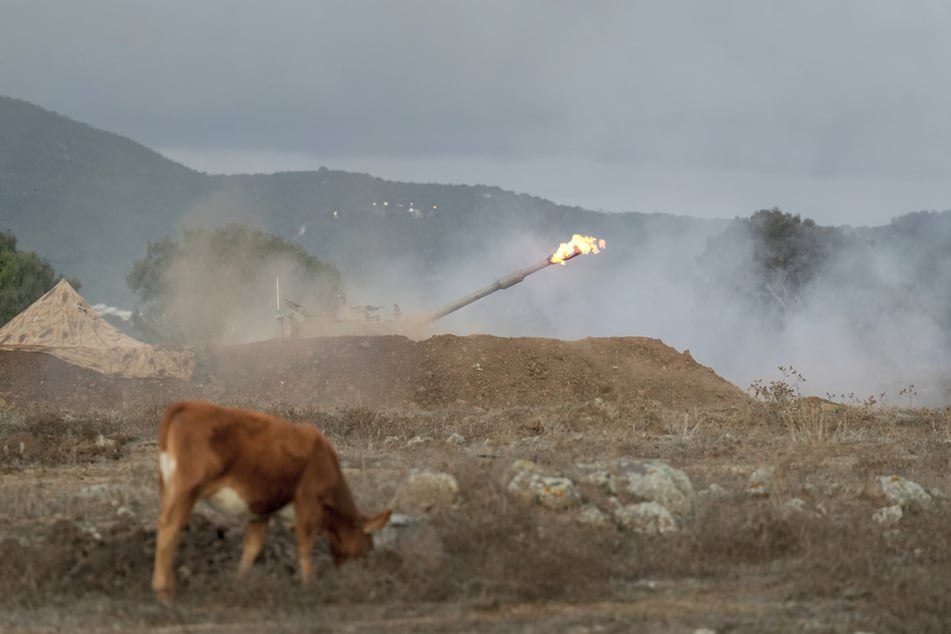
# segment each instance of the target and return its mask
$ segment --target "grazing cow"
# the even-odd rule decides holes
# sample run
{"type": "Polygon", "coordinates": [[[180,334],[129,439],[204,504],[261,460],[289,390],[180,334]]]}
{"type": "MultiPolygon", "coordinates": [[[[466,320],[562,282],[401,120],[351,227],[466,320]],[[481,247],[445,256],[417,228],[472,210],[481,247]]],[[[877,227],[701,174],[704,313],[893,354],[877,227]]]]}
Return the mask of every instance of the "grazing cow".
{"type": "Polygon", "coordinates": [[[221,407],[204,401],[185,401],[172,404],[163,415],[159,431],[159,487],[161,507],[158,523],[152,588],[160,600],[169,601],[174,594],[173,560],[180,532],[197,500],[204,499],[218,510],[248,519],[238,575],[247,572],[263,546],[269,520],[274,515],[295,526],[300,575],[304,583],[312,580],[311,550],[318,531],[327,535],[335,564],[364,554],[373,547],[371,533],[386,526],[390,510],[369,518],[358,511],[332,445],[314,426],[293,424],[281,418],[243,409],[221,407]]]}

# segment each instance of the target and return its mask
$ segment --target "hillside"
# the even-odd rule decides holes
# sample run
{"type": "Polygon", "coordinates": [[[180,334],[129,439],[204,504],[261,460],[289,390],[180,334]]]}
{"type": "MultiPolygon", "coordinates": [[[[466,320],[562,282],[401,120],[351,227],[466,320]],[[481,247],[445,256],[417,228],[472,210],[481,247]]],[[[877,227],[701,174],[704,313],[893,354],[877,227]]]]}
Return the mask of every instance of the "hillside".
{"type": "MultiPolygon", "coordinates": [[[[19,100],[0,97],[0,226],[14,232],[23,249],[36,251],[66,275],[80,277],[86,292],[97,301],[110,299],[134,260],[142,256],[146,240],[158,238],[172,230],[185,208],[208,190],[207,178],[121,136],[98,130],[19,100]]],[[[129,294],[124,288],[118,299],[129,294]]]]}
{"type": "MultiPolygon", "coordinates": [[[[533,244],[554,246],[576,232],[604,235],[635,247],[654,232],[708,233],[723,223],[658,215],[597,213],[487,186],[395,183],[364,174],[321,169],[317,171],[235,176],[208,175],[190,170],[129,139],[97,129],[17,99],[0,97],[0,228],[15,233],[23,250],[36,251],[59,271],[82,281],[84,294],[92,302],[128,306],[134,301],[124,281],[134,262],[145,255],[147,242],[167,236],[179,238],[181,226],[242,222],[300,242],[320,258],[338,267],[354,289],[373,283],[398,260],[404,265],[398,277],[414,280],[427,294],[450,263],[484,257],[484,243],[513,242],[529,236],[533,244]]],[[[526,265],[544,253],[531,253],[527,261],[515,260],[512,265],[526,265]]],[[[448,298],[433,291],[425,302],[448,298]]],[[[486,272],[483,278],[506,271],[494,268],[486,272]]]]}

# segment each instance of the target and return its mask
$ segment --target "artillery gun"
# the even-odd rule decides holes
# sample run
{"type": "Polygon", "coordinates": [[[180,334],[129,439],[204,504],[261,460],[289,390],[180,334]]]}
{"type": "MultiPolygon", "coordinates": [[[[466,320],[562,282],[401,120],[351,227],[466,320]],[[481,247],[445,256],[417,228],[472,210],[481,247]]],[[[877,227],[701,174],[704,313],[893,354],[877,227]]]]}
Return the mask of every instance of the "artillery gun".
{"type": "Polygon", "coordinates": [[[308,313],[302,305],[281,296],[278,286],[278,337],[304,337],[366,335],[402,335],[414,338],[425,338],[430,324],[497,291],[509,288],[523,281],[526,277],[554,264],[563,264],[580,254],[598,253],[605,248],[605,240],[575,234],[570,242],[561,244],[553,254],[530,266],[510,272],[482,288],[463,296],[432,311],[404,316],[395,303],[389,316],[382,315],[385,307],[370,305],[350,305],[345,313],[308,313]]]}

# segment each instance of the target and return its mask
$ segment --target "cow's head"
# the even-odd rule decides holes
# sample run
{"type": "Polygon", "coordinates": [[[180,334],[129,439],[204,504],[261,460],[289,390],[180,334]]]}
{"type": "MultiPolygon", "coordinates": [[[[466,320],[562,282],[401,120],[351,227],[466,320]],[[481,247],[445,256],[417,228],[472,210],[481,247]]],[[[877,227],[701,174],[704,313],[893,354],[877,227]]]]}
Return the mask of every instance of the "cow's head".
{"type": "Polygon", "coordinates": [[[372,533],[382,529],[390,518],[391,510],[387,510],[373,517],[362,517],[355,522],[330,521],[327,530],[331,552],[335,565],[340,565],[349,559],[362,556],[373,549],[372,533]]]}

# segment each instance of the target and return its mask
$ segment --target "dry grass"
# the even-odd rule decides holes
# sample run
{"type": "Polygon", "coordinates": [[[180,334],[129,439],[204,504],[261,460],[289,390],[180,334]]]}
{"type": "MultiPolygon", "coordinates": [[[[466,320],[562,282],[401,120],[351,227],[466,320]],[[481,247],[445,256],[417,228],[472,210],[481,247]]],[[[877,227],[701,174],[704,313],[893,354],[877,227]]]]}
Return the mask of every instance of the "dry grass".
{"type": "Polygon", "coordinates": [[[153,438],[160,413],[154,409],[77,415],[53,412],[3,413],[0,439],[25,431],[37,438],[42,449],[31,456],[1,455],[0,506],[0,626],[9,628],[32,621],[58,626],[118,624],[133,629],[194,623],[253,621],[273,612],[311,622],[333,606],[375,605],[404,616],[420,609],[496,610],[519,604],[617,602],[611,617],[629,628],[631,619],[746,631],[785,631],[812,623],[818,631],[942,631],[951,616],[951,515],[943,501],[933,511],[909,515],[896,528],[883,528],[870,520],[879,503],[866,494],[874,476],[896,472],[929,487],[951,492],[948,444],[951,434],[949,411],[867,408],[791,398],[756,402],[746,409],[670,411],[648,405],[590,402],[571,407],[376,411],[363,408],[323,411],[263,403],[241,403],[323,428],[338,446],[361,506],[374,510],[391,499],[399,481],[415,466],[450,471],[458,479],[462,496],[458,507],[432,515],[435,557],[414,557],[385,549],[333,573],[326,553],[316,552],[318,569],[326,572],[312,589],[297,587],[292,543],[285,530],[275,529],[250,580],[235,586],[231,574],[239,558],[241,527],[215,514],[196,512],[179,554],[184,595],[174,613],[157,609],[148,591],[155,510],[153,438]],[[528,458],[559,472],[576,463],[627,456],[665,459],[687,472],[698,490],[715,483],[728,490],[724,498],[703,497],[694,517],[675,535],[653,537],[582,525],[566,514],[521,506],[505,492],[505,472],[515,458],[528,458]],[[776,490],[770,498],[751,498],[745,491],[748,474],[763,463],[775,466],[776,490]],[[701,622],[659,606],[689,598],[731,606],[701,622]],[[116,451],[90,451],[100,437],[116,440],[116,451]],[[805,512],[791,513],[782,504],[794,496],[804,500],[805,512]],[[79,495],[95,484],[109,485],[102,496],[79,495]],[[463,446],[445,441],[453,432],[466,438],[463,446]]]}

